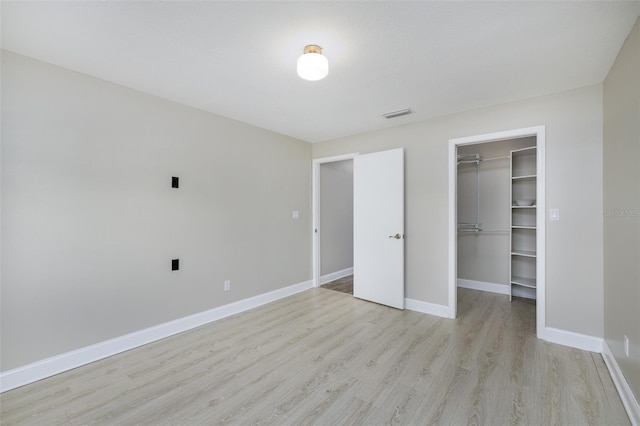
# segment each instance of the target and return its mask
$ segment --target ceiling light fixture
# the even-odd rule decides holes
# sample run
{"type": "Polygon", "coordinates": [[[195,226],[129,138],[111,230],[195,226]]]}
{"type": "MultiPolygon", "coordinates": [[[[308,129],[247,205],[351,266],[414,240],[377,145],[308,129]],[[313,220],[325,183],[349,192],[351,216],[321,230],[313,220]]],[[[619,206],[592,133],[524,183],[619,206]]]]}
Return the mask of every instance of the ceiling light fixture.
{"type": "Polygon", "coordinates": [[[310,81],[316,81],[325,78],[328,74],[328,60],[322,53],[322,47],[315,45],[307,45],[304,49],[304,54],[297,59],[297,74],[303,79],[310,81]]]}

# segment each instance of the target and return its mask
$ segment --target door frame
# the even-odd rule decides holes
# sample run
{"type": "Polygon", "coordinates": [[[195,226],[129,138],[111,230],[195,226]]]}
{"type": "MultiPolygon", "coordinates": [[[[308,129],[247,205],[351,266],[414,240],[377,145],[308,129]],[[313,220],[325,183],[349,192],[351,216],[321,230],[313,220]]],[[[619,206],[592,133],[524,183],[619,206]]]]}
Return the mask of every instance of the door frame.
{"type": "Polygon", "coordinates": [[[360,154],[358,152],[334,156],[312,159],[312,227],[311,231],[312,235],[312,279],[314,287],[320,287],[321,260],[321,244],[318,231],[320,226],[320,168],[321,164],[348,160],[352,160],[360,154]]]}
{"type": "Polygon", "coordinates": [[[545,194],[545,125],[471,136],[451,139],[449,141],[449,232],[448,277],[449,318],[456,318],[457,312],[457,147],[460,146],[527,137],[536,136],[537,155],[536,176],[536,229],[536,333],[538,338],[545,339],[546,329],[546,315],[545,246],[545,221],[546,217],[545,194]]]}

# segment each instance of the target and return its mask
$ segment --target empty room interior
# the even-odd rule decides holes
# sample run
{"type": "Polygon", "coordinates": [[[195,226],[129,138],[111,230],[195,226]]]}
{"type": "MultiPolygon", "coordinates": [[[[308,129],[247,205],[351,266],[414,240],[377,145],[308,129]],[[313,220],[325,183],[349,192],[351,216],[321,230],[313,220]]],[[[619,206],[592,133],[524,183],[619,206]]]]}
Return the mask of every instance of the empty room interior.
{"type": "Polygon", "coordinates": [[[161,1],[1,1],[0,420],[1,425],[62,424],[337,424],[640,425],[640,1],[391,1],[369,2],[161,1]]]}

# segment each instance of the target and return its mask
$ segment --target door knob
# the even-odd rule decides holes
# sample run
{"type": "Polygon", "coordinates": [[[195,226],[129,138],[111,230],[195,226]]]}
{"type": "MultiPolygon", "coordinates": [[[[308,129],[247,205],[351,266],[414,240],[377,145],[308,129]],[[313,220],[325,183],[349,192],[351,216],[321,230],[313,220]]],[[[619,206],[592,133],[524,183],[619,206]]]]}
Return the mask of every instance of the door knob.
{"type": "Polygon", "coordinates": [[[400,234],[394,234],[396,235],[391,235],[387,238],[401,239],[401,235],[400,234]]]}

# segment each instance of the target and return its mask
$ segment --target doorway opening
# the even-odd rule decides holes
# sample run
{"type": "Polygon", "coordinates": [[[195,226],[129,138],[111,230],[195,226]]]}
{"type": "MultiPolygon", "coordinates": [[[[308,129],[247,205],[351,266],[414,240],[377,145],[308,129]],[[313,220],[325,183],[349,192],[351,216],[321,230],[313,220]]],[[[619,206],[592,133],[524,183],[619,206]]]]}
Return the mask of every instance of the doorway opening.
{"type": "Polygon", "coordinates": [[[313,160],[313,278],[314,286],[327,288],[353,294],[353,160],[358,154],[349,154],[313,160]]]}
{"type": "MultiPolygon", "coordinates": [[[[326,235],[323,231],[323,218],[321,194],[321,164],[351,159],[353,173],[352,178],[352,231],[348,237],[352,239],[353,297],[403,310],[405,301],[404,292],[404,148],[396,148],[390,150],[368,153],[363,155],[351,154],[344,156],[313,160],[313,262],[314,286],[319,286],[325,278],[323,267],[327,244],[326,235]]],[[[341,270],[346,277],[348,268],[341,270]]]]}
{"type": "Polygon", "coordinates": [[[545,248],[544,161],[545,143],[544,126],[449,140],[449,186],[450,208],[449,234],[449,305],[451,316],[455,317],[457,313],[457,288],[467,288],[505,295],[522,303],[535,303],[535,320],[537,337],[543,338],[545,327],[545,248]]]}

